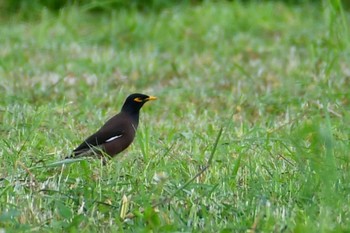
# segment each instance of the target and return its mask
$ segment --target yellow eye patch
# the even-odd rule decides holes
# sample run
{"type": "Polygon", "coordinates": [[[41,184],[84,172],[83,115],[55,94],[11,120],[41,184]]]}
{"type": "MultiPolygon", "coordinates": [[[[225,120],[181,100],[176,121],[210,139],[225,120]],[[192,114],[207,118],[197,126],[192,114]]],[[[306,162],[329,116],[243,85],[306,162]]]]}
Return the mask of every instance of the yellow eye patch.
{"type": "Polygon", "coordinates": [[[143,102],[143,100],[139,97],[133,99],[135,100],[133,101],[138,102],[143,102]]]}

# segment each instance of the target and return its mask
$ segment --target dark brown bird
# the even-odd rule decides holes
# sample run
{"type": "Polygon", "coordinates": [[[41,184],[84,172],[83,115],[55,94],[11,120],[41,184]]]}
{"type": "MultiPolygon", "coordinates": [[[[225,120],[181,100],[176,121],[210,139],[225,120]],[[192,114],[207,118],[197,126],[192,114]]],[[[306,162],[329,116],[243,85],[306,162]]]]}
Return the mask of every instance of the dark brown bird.
{"type": "Polygon", "coordinates": [[[133,142],[139,122],[139,112],[143,105],[148,101],[158,99],[155,97],[137,93],[128,96],[120,112],[107,121],[98,131],[86,139],[66,158],[76,158],[84,156],[96,156],[102,158],[106,155],[112,157],[123,151],[133,142]]]}

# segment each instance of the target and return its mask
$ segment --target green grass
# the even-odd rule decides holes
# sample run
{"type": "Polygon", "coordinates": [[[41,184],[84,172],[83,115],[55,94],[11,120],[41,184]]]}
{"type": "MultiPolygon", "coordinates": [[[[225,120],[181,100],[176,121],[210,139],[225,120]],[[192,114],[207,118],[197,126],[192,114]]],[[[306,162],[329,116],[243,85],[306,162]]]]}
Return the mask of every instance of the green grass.
{"type": "Polygon", "coordinates": [[[207,2],[193,6],[179,5],[156,12],[143,13],[131,10],[100,14],[92,14],[78,8],[68,7],[55,14],[43,10],[39,17],[30,21],[23,21],[20,16],[1,19],[0,36],[0,182],[0,228],[8,232],[28,231],[41,232],[130,232],[169,232],[180,231],[193,232],[336,232],[350,232],[349,86],[350,68],[350,35],[348,30],[350,15],[340,7],[338,1],[325,1],[321,4],[286,5],[279,3],[242,3],[207,2]],[[157,96],[158,100],[147,104],[142,110],[140,126],[135,142],[128,150],[104,166],[97,160],[90,159],[71,164],[47,166],[60,160],[107,119],[118,111],[126,96],[133,92],[140,92],[157,96]],[[131,218],[122,219],[121,214],[131,218]]]}

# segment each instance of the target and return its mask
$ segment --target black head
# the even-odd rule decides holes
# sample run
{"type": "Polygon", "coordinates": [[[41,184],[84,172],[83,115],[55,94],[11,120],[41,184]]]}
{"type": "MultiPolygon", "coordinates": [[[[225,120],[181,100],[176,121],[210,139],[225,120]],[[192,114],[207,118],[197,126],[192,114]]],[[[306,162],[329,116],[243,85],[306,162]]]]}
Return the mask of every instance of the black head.
{"type": "Polygon", "coordinates": [[[135,93],[130,95],[129,95],[125,101],[123,106],[122,108],[122,112],[133,113],[138,113],[139,111],[145,103],[151,100],[156,100],[157,98],[153,96],[144,95],[144,94],[135,93]]]}

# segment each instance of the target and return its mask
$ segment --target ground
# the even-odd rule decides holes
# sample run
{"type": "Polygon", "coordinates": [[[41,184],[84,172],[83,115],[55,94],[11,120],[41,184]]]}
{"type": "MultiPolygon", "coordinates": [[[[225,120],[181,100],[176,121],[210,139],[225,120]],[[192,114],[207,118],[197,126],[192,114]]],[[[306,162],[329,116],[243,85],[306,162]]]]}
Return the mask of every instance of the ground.
{"type": "Polygon", "coordinates": [[[81,7],[67,7],[56,13],[43,9],[37,18],[26,19],[16,16],[1,19],[0,38],[0,182],[0,231],[69,232],[130,232],[172,232],[176,231],[223,232],[350,232],[349,110],[350,50],[349,13],[335,2],[289,5],[277,2],[251,3],[205,1],[192,5],[177,5],[147,12],[129,9],[110,12],[91,12],[81,7]],[[156,96],[158,100],[146,104],[141,113],[140,125],[135,142],[128,150],[104,165],[98,160],[88,159],[73,163],[61,160],[73,149],[119,110],[126,96],[134,91],[156,96]]]}

